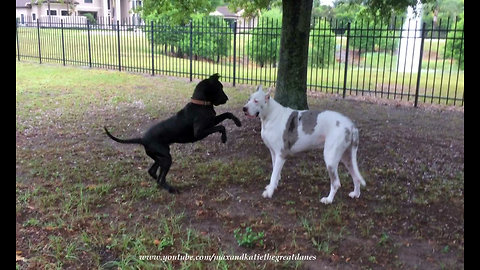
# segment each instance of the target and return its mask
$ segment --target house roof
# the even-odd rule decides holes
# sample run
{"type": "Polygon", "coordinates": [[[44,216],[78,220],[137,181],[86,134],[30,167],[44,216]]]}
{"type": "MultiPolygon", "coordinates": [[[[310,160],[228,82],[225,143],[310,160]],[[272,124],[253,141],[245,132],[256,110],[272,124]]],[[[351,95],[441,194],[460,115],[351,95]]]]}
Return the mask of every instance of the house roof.
{"type": "MultiPolygon", "coordinates": [[[[38,4],[38,0],[16,0],[16,7],[18,8],[27,7],[31,7],[32,4],[38,4]]],[[[80,4],[77,2],[79,1],[67,0],[60,1],[58,0],[50,0],[50,3],[60,3],[62,4],[70,2],[76,5],[80,4]]],[[[47,3],[45,2],[44,2],[45,4],[47,3]]]]}
{"type": "Polygon", "coordinates": [[[22,7],[26,7],[28,6],[26,5],[31,3],[31,0],[16,0],[16,5],[17,9],[19,6],[20,8],[22,7]]]}
{"type": "Polygon", "coordinates": [[[210,14],[210,15],[227,17],[227,18],[238,17],[240,17],[239,16],[238,12],[242,10],[238,9],[235,13],[228,9],[228,6],[218,6],[215,11],[211,13],[210,14]]]}

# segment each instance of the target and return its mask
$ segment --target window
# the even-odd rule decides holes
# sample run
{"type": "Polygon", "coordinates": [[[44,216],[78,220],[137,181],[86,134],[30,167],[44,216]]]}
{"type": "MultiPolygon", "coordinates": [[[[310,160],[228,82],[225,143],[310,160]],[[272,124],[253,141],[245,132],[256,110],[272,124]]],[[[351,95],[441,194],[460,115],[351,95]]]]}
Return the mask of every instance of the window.
{"type": "Polygon", "coordinates": [[[36,19],[36,14],[34,13],[32,13],[32,20],[35,21],[36,19]]]}
{"type": "Polygon", "coordinates": [[[62,10],[61,12],[61,16],[69,16],[68,11],[66,10],[62,10]]]}
{"type": "Polygon", "coordinates": [[[21,21],[20,19],[21,24],[24,24],[25,22],[25,18],[24,14],[21,14],[21,21]]]}
{"type": "Polygon", "coordinates": [[[49,10],[47,10],[47,15],[51,15],[56,16],[57,15],[57,11],[55,10],[50,10],[50,13],[49,10]]]}
{"type": "Polygon", "coordinates": [[[93,3],[93,0],[84,0],[84,3],[93,3]]]}

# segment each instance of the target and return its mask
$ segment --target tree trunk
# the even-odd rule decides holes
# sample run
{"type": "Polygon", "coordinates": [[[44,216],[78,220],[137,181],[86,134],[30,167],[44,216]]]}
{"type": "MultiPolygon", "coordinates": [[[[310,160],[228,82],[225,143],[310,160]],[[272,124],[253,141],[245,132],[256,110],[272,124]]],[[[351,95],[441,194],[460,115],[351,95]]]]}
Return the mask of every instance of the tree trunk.
{"type": "Polygon", "coordinates": [[[313,0],[282,0],[283,10],[283,18],[280,49],[280,58],[278,68],[275,100],[285,106],[301,110],[308,109],[306,90],[307,84],[308,45],[309,41],[310,20],[313,0]]]}

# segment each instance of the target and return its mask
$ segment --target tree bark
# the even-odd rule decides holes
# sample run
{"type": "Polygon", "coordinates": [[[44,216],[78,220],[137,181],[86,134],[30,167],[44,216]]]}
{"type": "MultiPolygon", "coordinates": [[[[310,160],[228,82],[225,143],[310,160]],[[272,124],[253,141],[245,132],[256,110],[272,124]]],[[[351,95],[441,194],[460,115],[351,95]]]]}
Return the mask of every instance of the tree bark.
{"type": "Polygon", "coordinates": [[[284,106],[300,110],[308,109],[307,97],[306,93],[307,87],[308,44],[309,40],[310,22],[313,0],[282,0],[283,10],[283,18],[280,49],[280,58],[278,68],[275,100],[284,106]]]}

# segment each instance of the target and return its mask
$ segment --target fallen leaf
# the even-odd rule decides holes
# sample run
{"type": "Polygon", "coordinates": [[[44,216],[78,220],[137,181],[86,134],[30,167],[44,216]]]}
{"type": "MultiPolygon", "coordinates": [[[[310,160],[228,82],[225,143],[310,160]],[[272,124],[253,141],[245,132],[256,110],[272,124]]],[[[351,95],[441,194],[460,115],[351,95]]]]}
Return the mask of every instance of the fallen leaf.
{"type": "Polygon", "coordinates": [[[337,262],[339,261],[340,257],[338,255],[334,254],[332,254],[330,258],[332,262],[336,263],[337,262]]]}
{"type": "Polygon", "coordinates": [[[154,243],[154,245],[158,246],[160,244],[160,240],[156,239],[155,239],[153,243],[154,243]]]}
{"type": "Polygon", "coordinates": [[[94,184],[90,184],[85,187],[89,190],[93,190],[96,189],[98,185],[94,184]]]}
{"type": "Polygon", "coordinates": [[[21,261],[26,261],[26,259],[24,257],[20,256],[22,252],[23,251],[16,251],[16,262],[21,261]]]}

